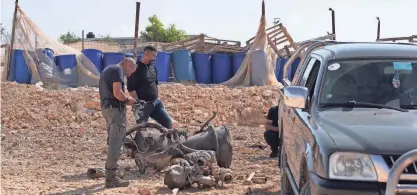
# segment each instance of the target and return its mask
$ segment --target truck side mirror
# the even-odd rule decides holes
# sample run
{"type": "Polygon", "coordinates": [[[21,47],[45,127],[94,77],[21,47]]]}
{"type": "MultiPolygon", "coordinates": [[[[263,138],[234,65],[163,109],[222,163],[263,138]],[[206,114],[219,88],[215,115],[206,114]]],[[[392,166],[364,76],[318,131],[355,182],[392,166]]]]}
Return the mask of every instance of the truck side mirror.
{"type": "Polygon", "coordinates": [[[308,90],[306,87],[298,86],[288,86],[283,89],[284,102],[286,106],[294,108],[306,109],[306,102],[308,98],[308,90]]]}

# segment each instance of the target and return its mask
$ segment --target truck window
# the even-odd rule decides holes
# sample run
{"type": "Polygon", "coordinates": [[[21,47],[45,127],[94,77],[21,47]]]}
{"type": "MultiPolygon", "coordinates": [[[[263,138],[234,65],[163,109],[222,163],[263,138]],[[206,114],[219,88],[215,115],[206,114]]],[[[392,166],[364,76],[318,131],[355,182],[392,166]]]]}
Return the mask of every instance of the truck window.
{"type": "Polygon", "coordinates": [[[309,78],[311,74],[311,72],[314,66],[320,65],[320,61],[315,58],[311,57],[308,63],[306,68],[305,69],[299,84],[300,86],[304,86],[308,88],[306,85],[307,81],[309,78]]]}
{"type": "Polygon", "coordinates": [[[406,60],[400,59],[396,60],[380,59],[370,59],[335,61],[328,65],[325,70],[326,72],[323,81],[323,86],[320,91],[320,105],[329,105],[342,104],[348,101],[354,101],[372,104],[377,104],[406,109],[417,109],[417,60],[406,60]]]}
{"type": "Polygon", "coordinates": [[[310,60],[305,69],[299,84],[301,86],[305,86],[308,90],[309,94],[307,102],[307,107],[310,108],[311,106],[311,100],[314,93],[314,87],[316,83],[317,78],[320,67],[320,61],[313,57],[311,57],[310,60]]]}

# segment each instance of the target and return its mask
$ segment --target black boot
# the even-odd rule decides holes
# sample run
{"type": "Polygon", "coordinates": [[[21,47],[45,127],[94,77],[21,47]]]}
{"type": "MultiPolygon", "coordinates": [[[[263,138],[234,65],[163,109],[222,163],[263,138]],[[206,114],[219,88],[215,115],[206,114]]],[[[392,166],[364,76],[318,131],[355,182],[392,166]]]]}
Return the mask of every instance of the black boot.
{"type": "Polygon", "coordinates": [[[274,158],[278,157],[278,147],[272,147],[271,145],[271,149],[270,158],[274,158]]]}
{"type": "Polygon", "coordinates": [[[125,187],[129,186],[129,181],[126,181],[118,177],[118,173],[116,171],[112,170],[107,170],[106,173],[105,186],[106,188],[125,187]]]}

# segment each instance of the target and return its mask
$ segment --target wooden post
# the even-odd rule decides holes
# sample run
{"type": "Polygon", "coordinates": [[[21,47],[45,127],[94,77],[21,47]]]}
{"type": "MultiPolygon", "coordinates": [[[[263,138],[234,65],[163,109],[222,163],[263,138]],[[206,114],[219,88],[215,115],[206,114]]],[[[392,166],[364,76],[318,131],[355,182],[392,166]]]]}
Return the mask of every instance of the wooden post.
{"type": "Polygon", "coordinates": [[[262,16],[265,16],[265,4],[264,0],[262,2],[262,16]]]}
{"type": "Polygon", "coordinates": [[[378,21],[377,30],[377,42],[380,38],[380,21],[379,17],[376,17],[377,21],[378,21]]]}
{"type": "Polygon", "coordinates": [[[137,57],[138,53],[137,48],[138,39],[139,23],[140,7],[140,2],[136,2],[136,13],[135,28],[135,32],[134,49],[134,56],[133,56],[136,62],[138,60],[137,57]]]}
{"type": "MultiPolygon", "coordinates": [[[[328,8],[330,9],[328,10],[332,12],[332,32],[335,36],[336,34],[335,19],[335,13],[333,9],[332,8],[328,8]]],[[[336,36],[332,39],[335,40],[336,40],[336,36]]]]}
{"type": "Polygon", "coordinates": [[[6,80],[9,80],[11,67],[12,67],[12,58],[14,43],[15,33],[15,29],[17,13],[18,4],[18,0],[15,0],[15,6],[13,19],[12,30],[10,46],[8,61],[7,67],[7,73],[6,80]]]}
{"type": "Polygon", "coordinates": [[[83,51],[85,47],[84,46],[84,30],[82,30],[82,49],[83,51]]]}

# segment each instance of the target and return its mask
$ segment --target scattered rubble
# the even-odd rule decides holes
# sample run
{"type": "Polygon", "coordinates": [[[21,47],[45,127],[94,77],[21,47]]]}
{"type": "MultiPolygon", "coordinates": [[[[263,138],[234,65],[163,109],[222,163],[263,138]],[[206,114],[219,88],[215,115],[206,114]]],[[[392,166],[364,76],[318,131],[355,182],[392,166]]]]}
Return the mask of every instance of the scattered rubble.
{"type": "MultiPolygon", "coordinates": [[[[101,114],[97,89],[84,87],[74,89],[48,90],[36,85],[22,85],[7,82],[1,84],[1,112],[1,138],[2,180],[1,191],[7,194],[27,194],[28,190],[36,194],[167,194],[173,193],[163,182],[164,175],[150,171],[143,175],[140,175],[133,159],[122,156],[121,164],[125,167],[127,179],[132,183],[129,188],[115,189],[103,189],[103,175],[98,171],[97,179],[90,179],[86,170],[91,167],[99,169],[104,166],[107,150],[106,139],[107,135],[105,122],[101,114]]],[[[206,189],[186,189],[178,191],[177,194],[244,194],[249,186],[254,193],[258,189],[265,192],[259,194],[268,194],[279,191],[279,170],[277,166],[277,160],[268,158],[269,150],[264,148],[262,122],[269,107],[277,104],[279,88],[267,87],[230,88],[220,86],[209,87],[189,86],[178,84],[165,84],[160,86],[160,95],[173,119],[177,121],[179,126],[198,130],[201,121],[206,121],[214,111],[218,114],[212,122],[213,126],[226,125],[230,128],[233,139],[233,158],[231,168],[234,179],[228,184],[221,188],[206,189]],[[245,187],[244,182],[252,172],[256,172],[251,180],[251,184],[245,187]]],[[[131,112],[128,112],[129,127],[135,123],[131,112]]]]}

